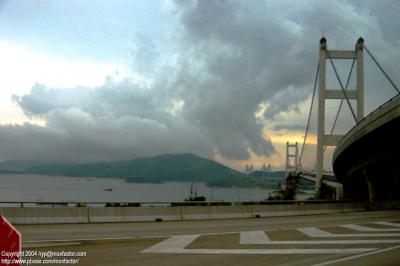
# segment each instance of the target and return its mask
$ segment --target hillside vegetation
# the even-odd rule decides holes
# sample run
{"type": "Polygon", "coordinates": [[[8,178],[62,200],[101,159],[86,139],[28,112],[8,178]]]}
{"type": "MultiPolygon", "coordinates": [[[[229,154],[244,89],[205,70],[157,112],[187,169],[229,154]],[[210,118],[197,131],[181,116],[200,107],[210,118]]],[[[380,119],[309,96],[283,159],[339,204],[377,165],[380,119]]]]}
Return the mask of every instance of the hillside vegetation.
{"type": "Polygon", "coordinates": [[[52,164],[35,166],[25,170],[24,173],[35,174],[60,176],[81,177],[114,178],[124,179],[128,182],[151,183],[155,183],[175,181],[196,182],[205,182],[208,186],[227,187],[237,186],[242,187],[254,187],[260,185],[246,177],[241,173],[221,164],[209,159],[202,158],[192,154],[168,154],[146,158],[140,158],[131,160],[110,162],[101,162],[85,164],[67,165],[52,164]]]}

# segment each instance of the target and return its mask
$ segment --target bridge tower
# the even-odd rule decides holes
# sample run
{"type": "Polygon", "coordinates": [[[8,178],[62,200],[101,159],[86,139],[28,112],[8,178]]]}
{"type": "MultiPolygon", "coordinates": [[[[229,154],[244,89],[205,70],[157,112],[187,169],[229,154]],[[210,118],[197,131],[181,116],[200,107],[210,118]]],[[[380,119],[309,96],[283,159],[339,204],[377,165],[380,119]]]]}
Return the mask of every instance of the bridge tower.
{"type": "Polygon", "coordinates": [[[285,179],[292,171],[296,171],[298,162],[298,145],[297,141],[295,144],[290,144],[288,141],[286,144],[286,155],[285,174],[285,179]]]}
{"type": "Polygon", "coordinates": [[[328,50],[327,42],[324,36],[320,41],[319,64],[319,77],[318,100],[318,124],[317,129],[316,178],[316,188],[317,192],[320,192],[323,173],[324,157],[325,146],[336,146],[338,142],[344,135],[325,134],[325,100],[330,99],[346,99],[348,102],[355,99],[357,108],[354,116],[357,124],[364,116],[364,77],[363,54],[363,39],[359,37],[354,50],[328,50]],[[351,90],[345,90],[340,81],[341,89],[328,89],[326,86],[326,63],[329,59],[333,65],[332,59],[351,59],[356,61],[356,87],[351,90]]]}

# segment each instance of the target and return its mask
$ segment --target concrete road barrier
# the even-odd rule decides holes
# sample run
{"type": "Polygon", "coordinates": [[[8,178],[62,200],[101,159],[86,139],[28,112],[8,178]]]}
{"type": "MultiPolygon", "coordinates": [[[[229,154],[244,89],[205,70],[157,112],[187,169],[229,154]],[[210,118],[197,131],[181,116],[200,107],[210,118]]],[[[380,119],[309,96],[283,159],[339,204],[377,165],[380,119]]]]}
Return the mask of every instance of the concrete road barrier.
{"type": "Polygon", "coordinates": [[[181,214],[182,220],[194,220],[215,219],[219,219],[242,218],[251,218],[252,216],[251,212],[245,204],[240,206],[182,206],[180,210],[181,210],[181,214]]]}
{"type": "Polygon", "coordinates": [[[68,207],[64,206],[60,207],[4,207],[0,208],[0,213],[4,215],[12,224],[45,224],[68,223],[91,223],[114,222],[168,221],[193,220],[222,219],[285,216],[321,214],[339,213],[363,211],[371,209],[389,209],[400,208],[400,204],[397,202],[375,204],[372,208],[370,204],[366,202],[348,202],[316,203],[298,202],[300,203],[276,204],[253,204],[213,206],[215,205],[189,206],[153,206],[131,207],[68,207]]]}
{"type": "Polygon", "coordinates": [[[45,224],[68,223],[88,223],[88,214],[89,210],[88,208],[64,207],[4,207],[0,208],[0,212],[13,224],[45,224]]]}
{"type": "Polygon", "coordinates": [[[252,216],[255,217],[267,217],[282,216],[303,215],[305,214],[302,205],[294,204],[281,204],[277,205],[251,205],[252,216]]]}
{"type": "Polygon", "coordinates": [[[174,221],[181,220],[180,210],[179,207],[109,207],[105,208],[89,208],[89,223],[106,222],[128,222],[151,221],[174,221]]]}

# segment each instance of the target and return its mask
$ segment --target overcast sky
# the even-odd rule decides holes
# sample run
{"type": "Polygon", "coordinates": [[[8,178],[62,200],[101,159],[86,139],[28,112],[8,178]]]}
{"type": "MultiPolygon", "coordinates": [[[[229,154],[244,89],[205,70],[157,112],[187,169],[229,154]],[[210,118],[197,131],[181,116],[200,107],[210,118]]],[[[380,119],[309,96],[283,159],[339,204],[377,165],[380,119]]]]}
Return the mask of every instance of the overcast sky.
{"type": "MultiPolygon", "coordinates": [[[[366,45],[375,55],[396,83],[400,84],[400,1],[395,1],[211,1],[152,1],[146,0],[124,1],[35,1],[1,0],[0,5],[0,160],[19,159],[82,161],[116,160],[170,153],[192,153],[217,160],[240,170],[249,162],[257,168],[264,162],[270,162],[274,168],[282,168],[284,161],[284,142],[289,141],[302,141],[318,58],[319,40],[324,34],[331,49],[354,49],[356,40],[362,35],[366,45]]],[[[365,54],[366,109],[367,113],[395,95],[394,91],[365,54]]],[[[339,130],[345,131],[353,125],[348,113],[344,112],[339,130]]],[[[344,82],[351,62],[337,63],[344,82]]],[[[327,113],[332,118],[336,111],[333,103],[327,113]]],[[[331,88],[339,88],[333,77],[329,80],[331,88]]]]}

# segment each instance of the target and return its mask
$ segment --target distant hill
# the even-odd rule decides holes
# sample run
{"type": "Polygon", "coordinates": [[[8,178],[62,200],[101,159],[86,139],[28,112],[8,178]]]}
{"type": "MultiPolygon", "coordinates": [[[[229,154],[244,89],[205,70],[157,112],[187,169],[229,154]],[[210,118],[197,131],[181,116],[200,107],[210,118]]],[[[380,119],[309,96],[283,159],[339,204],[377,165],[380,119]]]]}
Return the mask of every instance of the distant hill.
{"type": "Polygon", "coordinates": [[[169,154],[152,157],[135,159],[124,161],[106,162],[72,165],[64,165],[54,164],[35,166],[25,170],[25,173],[33,174],[54,175],[77,177],[119,178],[124,179],[128,182],[153,183],[172,181],[201,182],[206,182],[209,186],[228,187],[234,186],[247,187],[257,186],[255,182],[247,178],[241,173],[221,164],[209,159],[202,158],[192,154],[169,154]]]}
{"type": "Polygon", "coordinates": [[[17,171],[18,172],[24,171],[28,169],[33,167],[51,164],[55,163],[57,162],[51,161],[45,161],[27,160],[9,160],[5,161],[0,161],[0,169],[5,171],[5,172],[9,171],[13,172],[17,171]]]}
{"type": "Polygon", "coordinates": [[[263,177],[267,179],[269,178],[272,179],[284,179],[285,175],[285,171],[267,171],[263,173],[263,171],[260,171],[256,170],[258,171],[253,171],[253,172],[249,174],[249,177],[257,178],[261,178],[263,177]]]}
{"type": "Polygon", "coordinates": [[[77,163],[71,162],[67,162],[49,161],[29,160],[7,160],[5,161],[0,161],[0,170],[3,170],[4,173],[9,172],[23,172],[31,168],[39,166],[52,165],[50,164],[65,165],[72,165],[77,163]]]}
{"type": "Polygon", "coordinates": [[[18,171],[13,171],[0,169],[0,174],[17,174],[21,172],[18,171]]]}

